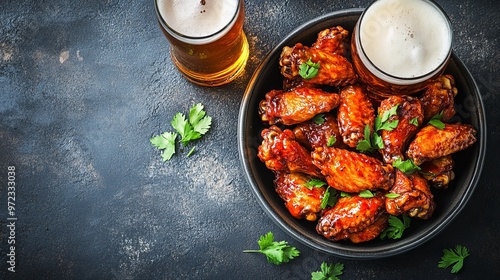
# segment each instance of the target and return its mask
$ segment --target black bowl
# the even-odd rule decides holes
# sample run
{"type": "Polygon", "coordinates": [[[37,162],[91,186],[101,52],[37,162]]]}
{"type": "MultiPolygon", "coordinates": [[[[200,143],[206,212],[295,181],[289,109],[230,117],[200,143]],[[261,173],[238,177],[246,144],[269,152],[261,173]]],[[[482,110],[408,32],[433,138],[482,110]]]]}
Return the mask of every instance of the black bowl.
{"type": "Polygon", "coordinates": [[[282,88],[283,78],[279,71],[279,57],[283,46],[293,46],[297,41],[309,46],[315,41],[318,32],[324,29],[339,25],[351,32],[363,9],[349,9],[328,14],[312,20],[299,27],[284,39],[267,56],[255,72],[248,85],[241,104],[238,123],[238,138],[239,152],[245,174],[252,190],[263,208],[278,225],[291,236],[303,243],[317,250],[344,258],[361,259],[371,259],[392,256],[415,248],[438,234],[458,215],[470,198],[478,182],[484,161],[486,146],[486,125],[484,109],[477,85],[467,69],[454,53],[445,73],[451,73],[455,78],[459,92],[456,98],[457,113],[454,120],[473,125],[478,131],[478,141],[471,147],[454,155],[456,176],[447,190],[435,191],[436,210],[429,220],[412,219],[410,228],[406,229],[402,238],[397,240],[384,240],[376,239],[368,242],[355,244],[348,242],[332,242],[317,233],[315,229],[316,223],[296,219],[291,216],[274,190],[273,181],[274,176],[257,157],[257,149],[261,142],[260,132],[266,126],[261,122],[258,112],[259,103],[268,91],[282,88]]]}

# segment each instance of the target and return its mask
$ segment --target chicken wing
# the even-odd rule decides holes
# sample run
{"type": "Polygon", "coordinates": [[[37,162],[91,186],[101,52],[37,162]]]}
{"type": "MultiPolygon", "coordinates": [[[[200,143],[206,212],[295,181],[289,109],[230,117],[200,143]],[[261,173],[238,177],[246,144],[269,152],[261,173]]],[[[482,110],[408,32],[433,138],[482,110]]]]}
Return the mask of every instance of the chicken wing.
{"type": "Polygon", "coordinates": [[[313,43],[312,48],[320,49],[325,52],[341,55],[345,57],[348,53],[348,46],[349,32],[341,26],[338,26],[326,29],[318,33],[317,40],[313,43]]]}
{"type": "Polygon", "coordinates": [[[417,173],[415,173],[408,175],[396,169],[395,173],[396,177],[395,182],[389,193],[400,195],[395,198],[386,199],[385,202],[386,211],[390,214],[396,216],[403,214],[407,214],[411,217],[417,217],[423,219],[427,219],[432,216],[435,206],[432,194],[426,180],[417,173]]]}
{"type": "Polygon", "coordinates": [[[297,142],[292,131],[288,129],[282,130],[276,126],[272,126],[265,129],[260,133],[263,138],[262,144],[258,148],[258,156],[261,161],[264,162],[267,168],[273,171],[300,172],[311,175],[315,177],[322,178],[322,175],[320,171],[316,166],[312,164],[312,159],[309,151],[297,142]]]}
{"type": "Polygon", "coordinates": [[[391,164],[399,158],[404,159],[404,153],[410,140],[415,134],[423,121],[423,112],[420,101],[415,97],[394,95],[382,101],[378,109],[378,114],[379,118],[382,118],[384,114],[389,114],[390,110],[397,106],[396,115],[391,116],[387,121],[389,122],[398,121],[397,126],[391,130],[385,129],[381,130],[381,136],[384,146],[380,151],[383,157],[384,162],[391,164]]]}
{"type": "Polygon", "coordinates": [[[309,221],[316,221],[321,210],[321,202],[327,187],[316,187],[308,188],[304,185],[311,180],[311,177],[301,173],[275,172],[274,186],[277,193],[285,202],[286,207],[292,216],[298,219],[302,219],[304,218],[309,221]]]}
{"type": "Polygon", "coordinates": [[[416,165],[420,165],[425,162],[463,150],[467,148],[476,142],[476,130],[471,125],[467,124],[455,123],[457,124],[446,124],[442,130],[432,125],[428,125],[422,128],[416,135],[414,139],[410,144],[407,151],[407,155],[416,165]]]}
{"type": "Polygon", "coordinates": [[[307,47],[298,42],[294,47],[284,47],[280,56],[281,73],[285,78],[292,79],[303,79],[299,74],[300,65],[307,63],[310,58],[313,63],[319,63],[319,69],[316,76],[308,80],[308,82],[321,85],[338,86],[343,86],[354,83],[357,79],[357,74],[355,73],[351,64],[346,58],[340,55],[326,52],[319,49],[307,47]]]}
{"type": "Polygon", "coordinates": [[[344,143],[353,148],[357,146],[358,142],[364,139],[364,130],[366,125],[368,125],[372,133],[373,129],[375,117],[375,112],[372,104],[365,93],[366,90],[364,86],[357,84],[349,86],[343,88],[340,93],[340,102],[338,110],[338,121],[341,135],[342,135],[344,143]]]}
{"type": "Polygon", "coordinates": [[[365,190],[374,190],[379,189],[388,190],[392,187],[394,180],[393,166],[384,164],[379,160],[367,155],[342,149],[331,147],[321,147],[314,150],[311,154],[313,164],[319,168],[330,186],[340,191],[355,193],[365,190]]]}
{"type": "Polygon", "coordinates": [[[455,113],[454,102],[454,98],[458,93],[453,76],[449,74],[446,74],[439,77],[436,81],[429,85],[422,95],[421,100],[424,111],[424,120],[427,121],[442,112],[441,120],[446,121],[453,117],[455,113]]]}
{"type": "Polygon", "coordinates": [[[348,197],[341,197],[333,207],[325,211],[322,216],[318,221],[316,228],[317,232],[326,238],[335,241],[349,239],[355,243],[368,241],[376,237],[384,230],[387,225],[387,220],[388,216],[385,212],[384,196],[379,195],[369,198],[362,198],[357,195],[348,197]]]}
{"type": "Polygon", "coordinates": [[[338,125],[337,120],[335,114],[328,113],[323,116],[324,123],[318,123],[311,120],[297,125],[293,130],[295,136],[297,141],[307,148],[313,150],[318,147],[326,146],[332,136],[335,142],[332,146],[340,148],[346,148],[347,146],[343,143],[342,138],[340,134],[338,125]]]}
{"type": "Polygon", "coordinates": [[[424,162],[420,167],[421,168],[420,173],[430,184],[431,187],[438,189],[446,189],[451,181],[454,179],[455,175],[453,171],[454,163],[451,155],[447,155],[449,156],[440,157],[431,161],[424,162]]]}
{"type": "Polygon", "coordinates": [[[339,94],[326,92],[320,89],[312,88],[296,88],[291,91],[285,92],[281,90],[272,90],[266,94],[265,99],[260,102],[259,107],[259,113],[263,122],[267,122],[271,125],[278,124],[290,125],[300,123],[311,119],[317,114],[327,112],[337,107],[339,103],[339,94]]]}

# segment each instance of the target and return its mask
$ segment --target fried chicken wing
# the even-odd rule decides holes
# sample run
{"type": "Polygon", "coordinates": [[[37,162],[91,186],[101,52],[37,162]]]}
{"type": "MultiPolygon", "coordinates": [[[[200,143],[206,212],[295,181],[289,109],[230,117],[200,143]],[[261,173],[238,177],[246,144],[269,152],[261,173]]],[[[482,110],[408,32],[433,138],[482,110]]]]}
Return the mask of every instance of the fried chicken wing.
{"type": "Polygon", "coordinates": [[[312,48],[319,49],[325,52],[341,55],[345,57],[348,53],[348,46],[349,32],[341,26],[336,26],[324,30],[318,33],[317,40],[313,43],[312,48]]]}
{"type": "Polygon", "coordinates": [[[325,211],[322,216],[318,221],[316,228],[317,232],[326,238],[335,241],[349,239],[355,243],[363,242],[371,240],[380,234],[384,230],[387,225],[387,220],[388,216],[385,212],[384,196],[379,195],[369,198],[362,198],[357,195],[347,197],[341,197],[333,207],[325,211]]]}
{"type": "Polygon", "coordinates": [[[312,164],[312,159],[309,151],[298,143],[295,139],[293,132],[289,129],[282,130],[276,126],[272,126],[265,129],[260,133],[263,138],[262,144],[258,148],[258,156],[261,161],[264,162],[267,168],[274,171],[299,172],[311,175],[315,177],[322,178],[322,174],[316,166],[312,164]]]}
{"type": "Polygon", "coordinates": [[[458,93],[453,76],[449,74],[446,74],[439,77],[436,81],[429,85],[422,95],[421,100],[424,111],[424,120],[426,121],[430,120],[433,116],[437,115],[443,112],[441,119],[442,121],[446,121],[453,117],[455,113],[454,102],[454,98],[458,93]]]}
{"type": "Polygon", "coordinates": [[[280,56],[281,73],[285,78],[292,79],[303,79],[299,74],[299,69],[300,65],[306,63],[311,59],[312,62],[320,64],[318,72],[316,76],[308,80],[308,82],[321,85],[338,86],[343,86],[354,83],[357,79],[357,74],[355,73],[351,64],[347,59],[341,55],[326,52],[320,49],[303,46],[301,43],[297,43],[294,47],[284,47],[280,56]]]}
{"type": "Polygon", "coordinates": [[[382,155],[384,162],[391,164],[399,158],[404,159],[404,153],[410,140],[415,134],[422,123],[424,115],[420,101],[415,97],[394,95],[382,101],[378,109],[378,115],[381,119],[384,114],[388,114],[391,109],[397,106],[396,115],[391,116],[388,120],[388,122],[398,121],[397,126],[391,130],[381,129],[381,136],[384,146],[380,151],[382,155]]]}
{"type": "Polygon", "coordinates": [[[431,161],[424,162],[420,167],[421,168],[420,172],[423,177],[428,181],[431,187],[438,189],[446,189],[455,176],[453,169],[454,163],[452,156],[450,155],[446,156],[440,157],[431,161]]]}
{"type": "Polygon", "coordinates": [[[313,150],[318,147],[326,146],[331,138],[335,139],[333,146],[340,148],[344,148],[348,147],[343,143],[340,133],[336,117],[334,114],[328,113],[323,116],[324,122],[322,123],[317,123],[311,120],[297,125],[293,130],[295,136],[297,141],[307,148],[313,150]]]}
{"type": "Polygon", "coordinates": [[[463,150],[467,148],[476,142],[476,130],[471,125],[467,124],[455,123],[457,124],[445,124],[445,126],[442,130],[431,125],[427,125],[418,131],[414,139],[410,144],[407,151],[407,155],[416,165],[420,165],[425,162],[463,150]]]}
{"type": "Polygon", "coordinates": [[[285,202],[286,207],[292,216],[298,219],[302,219],[304,218],[309,221],[314,221],[318,219],[321,208],[321,202],[327,187],[314,187],[310,189],[305,186],[306,183],[310,181],[311,177],[301,173],[275,172],[274,186],[277,193],[285,202]]]}
{"type": "Polygon", "coordinates": [[[311,154],[313,164],[319,168],[330,186],[340,191],[347,192],[352,192],[356,193],[365,190],[374,190],[379,189],[388,190],[392,187],[394,180],[393,166],[384,164],[379,160],[367,155],[342,149],[331,147],[321,147],[314,150],[311,154]]]}
{"type": "Polygon", "coordinates": [[[417,173],[415,173],[408,175],[397,169],[395,170],[396,177],[395,182],[389,193],[400,195],[398,197],[390,199],[386,199],[385,202],[386,211],[390,214],[396,216],[403,214],[407,214],[411,217],[417,217],[423,219],[427,219],[431,217],[435,208],[435,203],[427,181],[417,173]]]}
{"type": "Polygon", "coordinates": [[[340,102],[338,110],[338,121],[341,134],[343,138],[343,142],[352,148],[355,148],[359,141],[364,140],[364,130],[366,125],[370,126],[370,131],[373,132],[373,129],[375,117],[375,111],[371,102],[365,93],[366,91],[364,86],[357,84],[349,86],[343,88],[340,93],[340,102]]]}
{"type": "Polygon", "coordinates": [[[260,102],[259,107],[259,113],[263,122],[267,122],[271,125],[278,124],[290,125],[300,123],[311,119],[317,114],[327,112],[337,107],[339,103],[339,94],[326,92],[320,89],[312,88],[296,88],[291,91],[285,92],[281,90],[272,90],[266,94],[265,99],[260,102]]]}

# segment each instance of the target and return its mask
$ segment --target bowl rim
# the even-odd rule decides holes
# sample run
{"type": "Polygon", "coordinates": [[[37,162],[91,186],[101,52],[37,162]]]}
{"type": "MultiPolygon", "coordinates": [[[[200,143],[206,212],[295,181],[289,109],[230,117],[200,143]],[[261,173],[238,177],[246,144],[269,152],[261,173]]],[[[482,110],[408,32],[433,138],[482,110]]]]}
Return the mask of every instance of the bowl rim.
{"type": "Polygon", "coordinates": [[[482,172],[486,150],[486,119],[483,101],[477,85],[470,72],[452,50],[451,59],[464,75],[467,88],[472,90],[469,94],[474,98],[474,102],[477,103],[478,119],[477,135],[479,148],[471,179],[466,183],[465,191],[449,214],[440,222],[439,226],[431,228],[416,236],[410,236],[398,241],[398,247],[394,250],[390,244],[384,246],[346,250],[342,245],[336,246],[334,242],[325,239],[320,241],[307,238],[307,234],[301,228],[286,223],[284,219],[275,212],[268,202],[268,198],[259,190],[259,184],[254,178],[249,158],[255,158],[257,154],[250,154],[252,151],[246,147],[248,125],[252,126],[247,117],[247,111],[255,87],[261,80],[266,78],[259,74],[281,49],[288,44],[292,39],[320,22],[342,17],[355,16],[360,16],[364,9],[360,8],[353,8],[330,12],[310,20],[296,27],[273,48],[255,70],[245,90],[239,110],[237,135],[238,139],[238,151],[242,167],[247,181],[259,204],[270,218],[284,231],[298,241],[311,248],[322,252],[344,258],[366,260],[394,256],[412,250],[430,240],[446,228],[453,219],[462,211],[478,184],[482,172]]]}

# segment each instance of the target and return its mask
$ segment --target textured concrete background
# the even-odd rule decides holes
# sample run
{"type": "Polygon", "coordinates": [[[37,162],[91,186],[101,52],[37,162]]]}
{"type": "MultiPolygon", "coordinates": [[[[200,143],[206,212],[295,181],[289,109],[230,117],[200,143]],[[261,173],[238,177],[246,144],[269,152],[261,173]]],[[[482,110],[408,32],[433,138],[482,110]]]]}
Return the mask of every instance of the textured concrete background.
{"type": "Polygon", "coordinates": [[[445,231],[418,249],[397,257],[372,261],[345,260],[315,252],[295,241],[270,220],[257,203],[243,175],[238,157],[236,131],[239,106],[247,82],[262,59],[285,35],[304,22],[331,11],[365,6],[371,1],[265,0],[246,1],[246,17],[245,28],[250,44],[251,55],[244,75],[230,85],[218,88],[202,88],[186,82],[175,69],[169,58],[167,42],[157,26],[152,0],[130,1],[108,0],[71,1],[58,0],[32,1],[1,0],[0,8],[0,279],[310,279],[310,273],[319,269],[321,262],[344,262],[345,268],[341,279],[496,279],[500,278],[499,195],[496,174],[499,153],[500,37],[499,2],[495,0],[437,1],[449,14],[455,31],[454,50],[476,78],[485,103],[488,125],[488,155],[480,184],[466,208],[445,231]],[[171,129],[169,122],[176,112],[185,112],[197,102],[202,102],[213,119],[213,129],[197,144],[197,152],[187,159],[184,151],[165,164],[149,142],[151,136],[171,129]],[[259,236],[272,230],[278,240],[286,240],[301,250],[301,257],[278,267],[267,263],[264,256],[241,253],[245,249],[256,248],[259,236]],[[16,166],[16,273],[7,272],[7,166],[16,166]],[[442,248],[464,244],[473,252],[458,275],[437,268],[442,248]]]}

